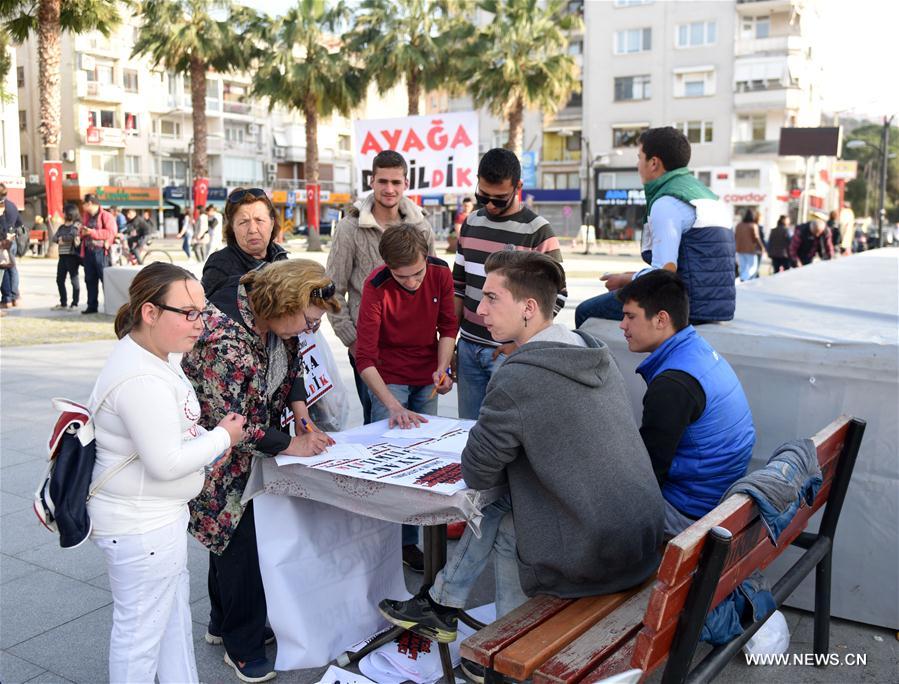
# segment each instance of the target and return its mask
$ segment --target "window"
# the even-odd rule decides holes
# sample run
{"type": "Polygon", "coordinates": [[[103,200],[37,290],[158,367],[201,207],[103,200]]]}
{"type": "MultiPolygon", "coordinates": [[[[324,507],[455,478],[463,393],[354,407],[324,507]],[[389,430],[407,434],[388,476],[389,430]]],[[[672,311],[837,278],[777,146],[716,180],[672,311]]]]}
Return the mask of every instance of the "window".
{"type": "Polygon", "coordinates": [[[94,153],[91,156],[91,166],[92,170],[113,174],[118,172],[119,167],[118,162],[118,155],[114,154],[94,153]]]}
{"type": "Polygon", "coordinates": [[[116,128],[116,116],[114,110],[87,110],[87,126],[91,127],[112,128],[116,128]]]}
{"type": "Polygon", "coordinates": [[[187,166],[185,161],[174,159],[161,159],[161,173],[171,181],[182,181],[186,179],[187,175],[187,166]]]}
{"type": "Polygon", "coordinates": [[[579,39],[570,41],[568,48],[568,54],[574,56],[581,55],[583,52],[583,41],[579,39]]]}
{"type": "Polygon", "coordinates": [[[25,88],[25,83],[24,66],[18,66],[16,71],[17,83],[17,88],[25,88]]]}
{"type": "Polygon", "coordinates": [[[614,45],[615,49],[615,54],[626,54],[647,51],[651,49],[651,28],[645,28],[641,29],[630,29],[616,32],[614,45]]]}
{"type": "Polygon", "coordinates": [[[675,128],[684,133],[688,140],[692,144],[701,144],[713,142],[713,122],[709,121],[687,121],[685,122],[678,122],[674,124],[675,128]]]}
{"type": "Polygon", "coordinates": [[[645,100],[651,98],[651,80],[649,75],[638,75],[640,76],[616,77],[614,80],[614,97],[615,101],[645,100]]]}
{"type": "Polygon", "coordinates": [[[552,190],[557,190],[576,189],[580,188],[580,178],[578,172],[562,172],[558,173],[543,173],[543,189],[552,190]]]}
{"type": "Polygon", "coordinates": [[[340,134],[338,137],[338,149],[341,151],[351,151],[351,140],[349,135],[340,134]]]}
{"type": "Polygon", "coordinates": [[[113,64],[96,62],[92,70],[86,71],[87,81],[97,83],[103,85],[110,85],[114,84],[114,69],[113,64]]]}
{"type": "Polygon", "coordinates": [[[614,7],[626,7],[642,5],[646,4],[650,4],[653,0],[614,0],[614,7]]]}
{"type": "Polygon", "coordinates": [[[245,128],[242,126],[225,126],[225,140],[232,143],[243,144],[245,137],[245,128]]]}
{"type": "Polygon", "coordinates": [[[123,84],[125,92],[136,93],[139,91],[138,84],[138,74],[137,70],[129,69],[123,69],[123,84]]]}
{"type": "Polygon", "coordinates": [[[709,21],[707,22],[694,22],[687,24],[682,24],[677,27],[676,38],[676,47],[681,48],[697,47],[708,45],[712,45],[716,42],[717,34],[717,25],[715,21],[709,21]]]}
{"type": "Polygon", "coordinates": [[[741,37],[750,39],[755,38],[761,39],[769,37],[771,25],[770,17],[765,16],[763,17],[746,17],[742,20],[741,27],[741,37]]]}
{"type": "Polygon", "coordinates": [[[638,143],[638,139],[641,133],[649,127],[645,124],[639,124],[635,125],[629,125],[615,126],[612,128],[613,142],[613,147],[636,147],[638,143]]]}
{"type": "Polygon", "coordinates": [[[27,114],[26,110],[19,110],[18,115],[19,113],[19,128],[22,132],[27,130],[27,114]]]}
{"type": "Polygon", "coordinates": [[[695,177],[702,183],[707,187],[710,187],[711,181],[711,171],[695,171],[695,177]]]}
{"type": "Polygon", "coordinates": [[[763,141],[767,139],[766,132],[766,114],[754,114],[752,115],[742,115],[738,117],[737,134],[738,141],[763,141]]]}
{"type": "Polygon", "coordinates": [[[181,138],[181,126],[180,122],[176,122],[164,119],[160,119],[157,124],[159,127],[159,132],[161,136],[166,137],[181,138]]]}
{"type": "Polygon", "coordinates": [[[135,176],[141,174],[141,158],[137,155],[125,155],[125,174],[135,176]]]}
{"type": "Polygon", "coordinates": [[[760,169],[737,169],[735,172],[735,187],[746,188],[758,188],[760,185],[760,169]]]}
{"type": "Polygon", "coordinates": [[[125,112],[124,117],[125,126],[124,126],[126,134],[137,135],[139,127],[138,123],[139,119],[139,115],[137,113],[125,112]]]}
{"type": "Polygon", "coordinates": [[[23,171],[27,171],[30,170],[29,163],[29,158],[27,154],[22,154],[24,155],[20,155],[20,164],[23,171]]]}
{"type": "Polygon", "coordinates": [[[674,76],[674,86],[673,93],[674,97],[700,97],[714,95],[716,87],[714,67],[698,67],[696,68],[689,68],[675,69],[674,76]]]}

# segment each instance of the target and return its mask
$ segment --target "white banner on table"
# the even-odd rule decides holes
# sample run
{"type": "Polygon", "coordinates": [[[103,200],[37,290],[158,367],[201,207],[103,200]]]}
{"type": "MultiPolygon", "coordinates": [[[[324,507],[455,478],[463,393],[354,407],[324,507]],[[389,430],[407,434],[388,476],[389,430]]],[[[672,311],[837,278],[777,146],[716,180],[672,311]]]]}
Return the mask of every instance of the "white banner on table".
{"type": "Polygon", "coordinates": [[[348,641],[360,640],[383,627],[385,622],[377,609],[378,602],[386,596],[397,598],[408,597],[400,561],[401,539],[399,525],[347,512],[329,505],[295,497],[261,494],[254,498],[255,521],[260,568],[264,584],[269,620],[278,640],[276,670],[290,670],[323,666],[342,652],[348,641]]]}
{"type": "Polygon", "coordinates": [[[382,433],[382,437],[389,439],[395,438],[410,439],[416,439],[433,438],[438,437],[458,426],[459,422],[458,420],[423,414],[428,422],[422,423],[416,427],[404,428],[396,427],[389,429],[382,433]]]}
{"type": "Polygon", "coordinates": [[[445,433],[442,435],[415,445],[411,450],[420,451],[433,452],[452,455],[455,460],[459,460],[468,440],[469,430],[462,428],[457,428],[445,433]]]}
{"type": "Polygon", "coordinates": [[[355,137],[358,147],[355,151],[356,185],[359,195],[370,191],[371,168],[374,157],[383,150],[396,150],[409,162],[408,176],[409,182],[408,195],[462,193],[472,194],[475,188],[478,159],[478,112],[468,111],[386,119],[359,120],[355,122],[355,137]]]}
{"type": "MultiPolygon", "coordinates": [[[[438,681],[442,676],[442,667],[437,643],[429,639],[407,631],[402,634],[395,640],[385,644],[363,658],[358,665],[362,673],[380,684],[400,684],[407,681],[423,684],[438,681]]],[[[450,646],[450,656],[454,667],[458,666],[460,661],[460,645],[463,640],[474,633],[472,629],[460,621],[458,625],[459,636],[450,646]]],[[[496,620],[495,604],[492,603],[467,611],[471,616],[487,625],[496,620]]],[[[359,650],[370,638],[353,646],[349,650],[354,651],[359,650]]]]}
{"type": "Polygon", "coordinates": [[[425,452],[420,452],[388,443],[379,443],[366,447],[369,454],[366,458],[330,459],[319,462],[304,463],[307,467],[362,479],[409,487],[420,488],[442,494],[450,495],[466,488],[462,475],[461,464],[454,459],[441,457],[425,452]]]}

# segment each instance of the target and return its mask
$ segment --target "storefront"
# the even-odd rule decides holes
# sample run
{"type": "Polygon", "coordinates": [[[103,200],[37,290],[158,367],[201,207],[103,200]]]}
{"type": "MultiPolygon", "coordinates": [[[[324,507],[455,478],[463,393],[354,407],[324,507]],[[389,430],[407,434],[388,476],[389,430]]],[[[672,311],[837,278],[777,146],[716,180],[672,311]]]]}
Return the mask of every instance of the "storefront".
{"type": "MultiPolygon", "coordinates": [[[[293,190],[272,190],[269,194],[279,218],[283,233],[287,234],[296,233],[305,233],[306,222],[306,189],[295,189],[293,190]]],[[[349,207],[352,198],[349,193],[338,193],[321,190],[320,195],[320,203],[321,207],[319,224],[322,235],[330,235],[333,228],[349,207]]]]}
{"type": "Polygon", "coordinates": [[[596,199],[597,219],[596,223],[597,239],[628,240],[639,240],[642,234],[643,220],[645,205],[645,195],[642,188],[632,188],[628,189],[598,189],[596,199]]]}

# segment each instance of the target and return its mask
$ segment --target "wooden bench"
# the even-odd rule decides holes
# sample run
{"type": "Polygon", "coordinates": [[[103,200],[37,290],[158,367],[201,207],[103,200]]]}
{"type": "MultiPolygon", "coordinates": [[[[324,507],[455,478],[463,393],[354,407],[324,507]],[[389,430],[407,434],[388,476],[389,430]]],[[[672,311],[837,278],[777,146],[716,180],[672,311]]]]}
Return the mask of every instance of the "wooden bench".
{"type": "Polygon", "coordinates": [[[843,415],[813,437],[824,480],[811,508],[803,505],[773,546],[752,500],[744,494],[733,495],[666,545],[656,577],[643,585],[621,593],[569,600],[540,595],[462,642],[461,655],[486,667],[485,682],[501,682],[504,676],[520,681],[532,677],[534,684],[570,682],[589,684],[636,667],[643,671],[645,678],[667,661],[661,682],[707,681],[717,675],[766,620],[767,616],[745,628],[742,634],[725,645],[714,648],[691,672],[691,666],[706,615],[757,569],[764,569],[792,543],[806,551],[771,589],[778,608],[814,567],[816,571],[814,623],[814,653],[828,653],[832,542],[866,422],[843,415]],[[826,505],[817,535],[803,531],[812,515],[826,505]]]}

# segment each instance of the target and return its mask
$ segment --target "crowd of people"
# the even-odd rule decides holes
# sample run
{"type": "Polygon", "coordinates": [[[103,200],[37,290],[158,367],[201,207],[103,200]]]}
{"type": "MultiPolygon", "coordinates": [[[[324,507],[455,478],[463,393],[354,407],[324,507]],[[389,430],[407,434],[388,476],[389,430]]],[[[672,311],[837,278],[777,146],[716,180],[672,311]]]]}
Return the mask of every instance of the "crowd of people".
{"type": "MultiPolygon", "coordinates": [[[[700,325],[734,318],[737,257],[774,249],[784,268],[833,253],[828,228],[812,221],[791,233],[784,219],[763,244],[755,216],[746,215],[735,236],[725,206],[687,170],[691,147],[681,132],[667,127],[647,130],[640,137],[638,167],[647,195],[642,271],[603,276],[608,291],[578,305],[576,331],[554,322],[568,295],[560,245],[549,222],[521,203],[521,164],[507,149],[490,149],[479,162],[475,200],[457,225],[454,263],[436,258],[433,232],[417,206],[404,195],[409,186],[407,161],[395,151],[383,151],[373,159],[370,195],[356,203],[336,227],[326,267],[307,259],[292,259],[276,241],[280,219],[268,195],[259,187],[232,190],[220,220],[222,247],[214,252],[210,212],[204,211],[186,244],[205,265],[201,281],[177,265],[157,263],[138,271],[114,325],[119,340],[96,382],[91,401],[97,417],[95,480],[112,467],[128,462],[90,502],[94,541],[106,557],[114,605],[109,665],[111,681],[196,682],[186,566],[186,530],[208,549],[209,611],[205,642],[224,647],[223,659],[243,682],[262,682],[276,676],[264,648],[275,636],[266,623],[265,591],[260,571],[252,500],[242,502],[255,461],[281,454],[308,456],[322,453],[334,442],[310,417],[297,336],[316,332],[326,315],[349,356],[365,423],[386,419],[391,427],[412,428],[438,412],[438,399],[457,385],[458,415],[475,421],[460,459],[466,485],[477,490],[507,484],[509,492],[483,509],[479,535],[467,529],[436,581],[409,600],[384,599],[378,607],[388,621],[444,643],[456,640],[458,617],[478,577],[492,560],[495,568],[497,616],[505,615],[535,594],[575,597],[620,591],[644,582],[658,567],[662,544],[711,510],[747,468],[755,442],[755,428],[746,395],[728,361],[703,338],[700,325]],[[646,382],[642,416],[635,420],[623,378],[606,343],[589,332],[591,317],[617,320],[630,352],[646,355],[636,370],[646,382]],[[292,436],[280,418],[291,411],[299,428],[292,436]],[[197,233],[210,239],[195,251],[197,233]]],[[[88,311],[95,310],[107,244],[117,230],[114,217],[88,195],[83,214],[67,211],[65,227],[58,232],[63,277],[73,278],[72,306],[79,301],[76,257],[85,265],[88,311]]],[[[403,526],[402,563],[420,572],[423,566],[417,527],[403,526]]],[[[478,665],[462,660],[467,677],[483,681],[478,665]]],[[[61,280],[61,307],[69,303],[61,280]]]]}

